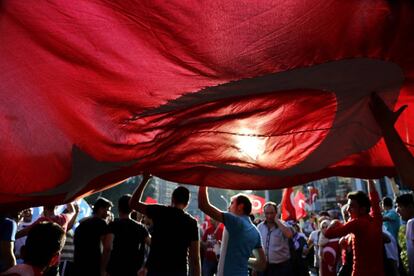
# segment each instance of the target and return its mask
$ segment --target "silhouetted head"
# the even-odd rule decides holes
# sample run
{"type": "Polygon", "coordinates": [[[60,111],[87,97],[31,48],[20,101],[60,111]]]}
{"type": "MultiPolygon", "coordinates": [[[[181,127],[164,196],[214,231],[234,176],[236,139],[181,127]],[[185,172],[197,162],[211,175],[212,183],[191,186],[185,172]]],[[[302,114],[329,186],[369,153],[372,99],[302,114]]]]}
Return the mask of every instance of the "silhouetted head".
{"type": "Polygon", "coordinates": [[[190,197],[190,193],[188,189],[186,187],[182,186],[179,186],[173,191],[172,196],[172,205],[175,206],[181,206],[184,208],[188,205],[190,197]]]}
{"type": "Polygon", "coordinates": [[[34,225],[30,230],[28,234],[22,254],[25,262],[36,267],[43,269],[47,268],[53,261],[59,257],[59,254],[62,249],[65,242],[65,232],[62,227],[55,223],[51,222],[41,222],[34,225]]]}

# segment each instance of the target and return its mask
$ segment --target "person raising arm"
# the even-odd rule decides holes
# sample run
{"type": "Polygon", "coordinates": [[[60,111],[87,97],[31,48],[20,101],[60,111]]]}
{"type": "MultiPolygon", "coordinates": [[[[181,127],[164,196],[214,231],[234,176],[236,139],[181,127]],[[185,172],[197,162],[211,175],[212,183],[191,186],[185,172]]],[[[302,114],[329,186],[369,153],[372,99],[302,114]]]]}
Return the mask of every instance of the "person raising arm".
{"type": "Polygon", "coordinates": [[[147,204],[141,201],[143,193],[151,178],[150,174],[144,173],[141,183],[136,189],[129,202],[130,207],[145,215],[153,221],[153,230],[149,256],[145,265],[141,270],[140,274],[145,271],[152,275],[187,275],[187,251],[192,275],[197,276],[201,276],[200,249],[199,234],[197,222],[194,218],[185,211],[188,205],[190,198],[190,193],[188,189],[183,186],[179,186],[173,191],[170,206],[166,206],[158,204],[147,204]]]}
{"type": "Polygon", "coordinates": [[[250,220],[249,215],[251,211],[251,202],[247,196],[240,194],[232,197],[228,212],[222,212],[214,206],[210,204],[207,192],[207,187],[200,185],[198,198],[199,202],[199,208],[213,219],[224,224],[226,230],[224,236],[228,235],[228,239],[227,244],[222,245],[227,247],[222,249],[219,262],[219,271],[218,275],[230,275],[234,276],[241,275],[247,275],[248,270],[248,266],[258,271],[264,271],[266,264],[266,259],[264,251],[261,244],[260,234],[257,229],[250,220]],[[255,258],[250,258],[252,251],[255,258]]]}

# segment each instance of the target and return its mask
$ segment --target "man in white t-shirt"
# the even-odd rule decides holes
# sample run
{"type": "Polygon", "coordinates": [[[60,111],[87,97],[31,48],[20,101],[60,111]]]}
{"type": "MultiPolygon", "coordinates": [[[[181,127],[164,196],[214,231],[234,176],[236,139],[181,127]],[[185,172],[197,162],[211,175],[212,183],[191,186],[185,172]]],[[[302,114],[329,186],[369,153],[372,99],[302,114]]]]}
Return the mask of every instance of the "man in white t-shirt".
{"type": "Polygon", "coordinates": [[[405,194],[400,196],[396,198],[397,213],[401,216],[402,220],[407,221],[406,228],[406,234],[407,254],[409,262],[409,271],[410,269],[409,275],[414,275],[414,199],[412,194],[405,194]]]}

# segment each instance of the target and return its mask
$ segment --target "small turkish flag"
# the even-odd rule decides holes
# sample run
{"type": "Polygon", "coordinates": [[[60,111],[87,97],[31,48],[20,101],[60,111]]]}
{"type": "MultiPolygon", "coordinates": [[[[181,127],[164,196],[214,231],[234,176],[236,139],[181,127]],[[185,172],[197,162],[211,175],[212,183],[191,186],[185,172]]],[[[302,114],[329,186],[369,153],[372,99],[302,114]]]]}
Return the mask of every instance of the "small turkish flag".
{"type": "Polygon", "coordinates": [[[296,211],[294,206],[293,189],[292,187],[288,187],[290,188],[285,188],[283,193],[281,206],[282,210],[281,209],[282,215],[282,220],[286,221],[291,220],[296,220],[296,211]]]}
{"type": "Polygon", "coordinates": [[[296,218],[299,219],[306,217],[307,214],[306,209],[306,199],[304,195],[301,191],[298,191],[294,199],[295,204],[296,218]]]}
{"type": "Polygon", "coordinates": [[[256,195],[250,194],[252,195],[248,195],[249,198],[252,204],[252,214],[261,214],[263,211],[263,207],[265,203],[265,199],[262,197],[256,195]]]}

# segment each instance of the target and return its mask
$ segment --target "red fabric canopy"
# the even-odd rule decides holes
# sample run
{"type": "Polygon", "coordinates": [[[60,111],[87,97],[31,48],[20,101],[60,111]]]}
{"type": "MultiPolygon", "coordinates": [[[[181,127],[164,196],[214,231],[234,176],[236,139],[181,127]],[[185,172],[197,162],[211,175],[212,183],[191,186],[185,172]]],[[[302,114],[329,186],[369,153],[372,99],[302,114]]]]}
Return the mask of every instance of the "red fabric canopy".
{"type": "MultiPolygon", "coordinates": [[[[106,0],[61,1],[3,1],[0,10],[0,128],[1,134],[0,205],[31,205],[67,201],[79,196],[100,190],[144,171],[172,181],[238,189],[282,188],[333,175],[361,177],[378,177],[396,173],[368,107],[368,94],[375,89],[393,109],[413,102],[414,56],[414,7],[412,1],[392,1],[378,0],[362,1],[318,0],[296,1],[160,1],[106,0]]],[[[397,123],[397,129],[412,150],[414,107],[409,107],[397,123]]]]}

